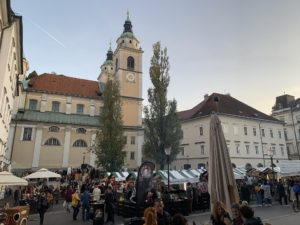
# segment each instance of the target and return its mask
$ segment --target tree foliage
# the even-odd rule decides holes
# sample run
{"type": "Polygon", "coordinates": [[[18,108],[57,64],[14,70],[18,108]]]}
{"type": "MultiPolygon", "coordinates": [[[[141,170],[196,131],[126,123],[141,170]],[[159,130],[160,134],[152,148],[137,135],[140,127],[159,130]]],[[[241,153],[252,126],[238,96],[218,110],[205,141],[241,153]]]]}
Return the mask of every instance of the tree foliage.
{"type": "Polygon", "coordinates": [[[160,41],[153,45],[153,55],[151,60],[150,77],[153,87],[148,89],[148,98],[149,106],[144,107],[144,113],[145,117],[144,122],[145,130],[144,134],[145,140],[143,147],[144,154],[149,158],[153,160],[163,169],[167,158],[164,149],[170,147],[171,147],[170,163],[174,160],[180,151],[180,140],[182,137],[182,132],[177,113],[177,103],[175,99],[171,101],[167,101],[167,90],[170,82],[169,71],[170,66],[166,47],[162,51],[161,49],[160,41]]]}
{"type": "Polygon", "coordinates": [[[97,162],[98,166],[102,166],[106,171],[114,172],[112,171],[119,171],[122,167],[124,163],[125,153],[123,149],[125,145],[123,131],[122,113],[121,104],[119,82],[118,80],[113,78],[109,77],[107,82],[102,96],[103,100],[103,106],[99,116],[100,124],[100,128],[98,131],[96,141],[96,149],[95,153],[97,157],[97,162]]]}
{"type": "Polygon", "coordinates": [[[37,72],[35,70],[33,71],[27,76],[26,80],[29,80],[33,78],[38,76],[37,72]]]}

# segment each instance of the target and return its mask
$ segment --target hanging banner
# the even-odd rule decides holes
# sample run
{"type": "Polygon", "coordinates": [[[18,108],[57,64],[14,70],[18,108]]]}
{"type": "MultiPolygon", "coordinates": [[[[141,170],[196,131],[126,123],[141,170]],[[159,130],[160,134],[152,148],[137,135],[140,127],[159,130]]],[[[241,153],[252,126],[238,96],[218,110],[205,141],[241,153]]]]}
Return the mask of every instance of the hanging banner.
{"type": "Polygon", "coordinates": [[[140,167],[138,173],[138,175],[136,185],[136,201],[138,205],[142,205],[145,201],[147,190],[148,192],[151,188],[151,186],[152,176],[155,169],[155,165],[151,162],[144,162],[140,167]]]}

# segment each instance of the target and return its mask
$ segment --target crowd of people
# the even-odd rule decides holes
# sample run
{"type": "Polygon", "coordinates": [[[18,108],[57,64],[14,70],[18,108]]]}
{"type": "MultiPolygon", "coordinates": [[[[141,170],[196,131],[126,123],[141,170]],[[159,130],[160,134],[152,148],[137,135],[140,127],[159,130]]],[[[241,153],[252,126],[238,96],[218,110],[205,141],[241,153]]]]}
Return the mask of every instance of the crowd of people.
{"type": "Polygon", "coordinates": [[[281,179],[273,181],[268,180],[264,179],[259,179],[249,184],[247,184],[244,180],[239,187],[241,200],[244,201],[250,202],[252,193],[253,195],[254,193],[257,206],[273,206],[274,200],[278,200],[279,203],[286,206],[289,205],[289,202],[295,202],[297,207],[299,208],[300,184],[299,179],[287,179],[283,180],[281,179]]]}
{"type": "MultiPolygon", "coordinates": [[[[56,203],[62,200],[66,211],[71,214],[73,220],[77,220],[80,212],[83,221],[99,219],[99,224],[103,224],[105,213],[106,223],[115,223],[116,202],[122,202],[136,204],[136,189],[135,178],[130,177],[124,181],[116,181],[114,175],[93,179],[89,170],[82,170],[79,174],[77,170],[67,174],[62,174],[62,178],[56,187],[49,185],[44,181],[35,185],[30,185],[24,189],[18,188],[13,192],[14,204],[16,205],[34,202],[36,210],[40,216],[40,224],[43,225],[45,212],[56,203]],[[93,203],[99,203],[100,207],[93,207],[93,203]]],[[[258,225],[262,224],[261,220],[254,216],[254,211],[246,204],[255,198],[257,206],[272,206],[276,198],[281,205],[287,205],[291,201],[295,201],[298,208],[299,202],[300,184],[299,180],[281,180],[273,182],[269,180],[261,178],[255,178],[250,180],[246,179],[238,183],[238,188],[242,204],[233,204],[231,209],[225,209],[223,202],[214,203],[210,222],[214,225],[258,225]]],[[[182,214],[171,214],[165,206],[166,202],[171,198],[165,196],[170,194],[162,181],[145,193],[144,209],[144,215],[145,225],[186,225],[187,221],[182,214]]],[[[207,176],[201,176],[198,183],[187,183],[184,189],[185,192],[186,206],[188,213],[198,209],[195,207],[200,204],[201,198],[209,198],[207,176]]]]}

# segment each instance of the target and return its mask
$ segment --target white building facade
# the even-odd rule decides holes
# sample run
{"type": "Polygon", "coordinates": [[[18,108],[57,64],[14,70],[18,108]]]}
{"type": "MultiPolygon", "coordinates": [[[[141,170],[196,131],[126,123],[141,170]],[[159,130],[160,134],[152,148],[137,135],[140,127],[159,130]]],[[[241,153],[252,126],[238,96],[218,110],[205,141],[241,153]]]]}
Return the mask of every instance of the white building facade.
{"type": "Polygon", "coordinates": [[[7,151],[7,142],[9,130],[9,126],[11,119],[14,101],[16,96],[18,95],[18,89],[17,85],[18,81],[18,77],[23,74],[23,49],[22,45],[23,40],[22,33],[22,16],[16,16],[11,9],[10,5],[10,1],[4,0],[0,0],[0,165],[2,170],[9,162],[5,156],[5,152],[7,151]]]}
{"type": "Polygon", "coordinates": [[[177,169],[199,168],[209,166],[208,161],[210,145],[210,116],[212,112],[217,113],[221,121],[223,130],[231,158],[231,161],[237,166],[244,166],[250,163],[252,167],[263,166],[270,166],[270,148],[272,151],[275,166],[279,162],[288,158],[284,135],[284,128],[282,122],[260,112],[228,95],[223,95],[215,93],[205,97],[204,101],[190,110],[179,112],[183,134],[183,138],[181,144],[181,153],[178,155],[177,160],[172,163],[172,168],[177,169]]]}
{"type": "Polygon", "coordinates": [[[300,159],[300,98],[296,99],[294,96],[288,95],[277,96],[275,105],[272,110],[272,116],[276,118],[284,123],[284,133],[289,159],[300,159]]]}

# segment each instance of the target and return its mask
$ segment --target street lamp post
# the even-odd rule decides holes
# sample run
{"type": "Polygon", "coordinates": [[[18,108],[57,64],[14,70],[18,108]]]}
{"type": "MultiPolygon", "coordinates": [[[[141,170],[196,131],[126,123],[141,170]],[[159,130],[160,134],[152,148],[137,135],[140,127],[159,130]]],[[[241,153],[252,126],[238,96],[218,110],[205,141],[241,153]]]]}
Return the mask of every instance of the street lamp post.
{"type": "Polygon", "coordinates": [[[170,173],[169,175],[170,171],[170,161],[171,147],[167,148],[165,148],[165,153],[167,157],[168,171],[168,191],[170,191],[170,173]]]}
{"type": "Polygon", "coordinates": [[[273,183],[275,180],[274,168],[273,159],[274,151],[271,146],[268,150],[268,154],[270,157],[271,161],[272,175],[273,183]]]}

